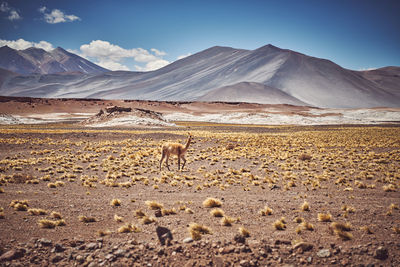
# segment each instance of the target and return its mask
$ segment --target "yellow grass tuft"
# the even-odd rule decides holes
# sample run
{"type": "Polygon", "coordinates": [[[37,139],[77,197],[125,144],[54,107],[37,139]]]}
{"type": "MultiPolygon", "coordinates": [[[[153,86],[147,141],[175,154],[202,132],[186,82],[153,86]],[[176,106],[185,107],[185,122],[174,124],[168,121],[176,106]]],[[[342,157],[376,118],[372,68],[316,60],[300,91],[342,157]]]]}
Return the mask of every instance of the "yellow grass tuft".
{"type": "Polygon", "coordinates": [[[265,206],[263,210],[262,208],[259,212],[259,213],[261,216],[272,215],[273,211],[272,209],[267,206],[265,206]]]}
{"type": "Polygon", "coordinates": [[[141,218],[142,225],[143,224],[150,224],[156,221],[157,220],[153,217],[145,216],[141,218]]]}
{"type": "Polygon", "coordinates": [[[393,184],[387,184],[389,185],[384,185],[383,188],[384,191],[387,192],[395,192],[396,190],[396,186],[393,184]]]}
{"type": "Polygon", "coordinates": [[[57,227],[58,226],[66,226],[66,223],[64,219],[60,219],[60,220],[55,221],[57,227]]]}
{"type": "Polygon", "coordinates": [[[55,228],[57,224],[56,225],[56,221],[54,221],[46,219],[43,219],[39,220],[39,225],[41,228],[45,228],[50,229],[55,228]]]}
{"type": "Polygon", "coordinates": [[[224,215],[224,211],[222,209],[218,208],[215,208],[211,210],[210,213],[212,216],[217,217],[223,217],[224,215]]]}
{"type": "Polygon", "coordinates": [[[132,232],[137,233],[141,231],[141,229],[136,226],[132,224],[129,223],[125,225],[120,227],[118,230],[119,233],[130,233],[132,232]]]}
{"type": "Polygon", "coordinates": [[[350,231],[352,230],[352,226],[348,223],[334,222],[332,222],[331,225],[332,228],[335,229],[341,230],[344,231],[350,231]]]}
{"type": "Polygon", "coordinates": [[[399,210],[399,206],[397,204],[391,203],[391,205],[389,207],[390,210],[399,210]]]}
{"type": "Polygon", "coordinates": [[[114,220],[117,222],[122,222],[123,221],[123,217],[119,216],[116,214],[114,216],[114,220]]]}
{"type": "Polygon", "coordinates": [[[203,206],[207,208],[221,207],[222,206],[222,202],[220,200],[213,198],[208,198],[203,202],[203,206]]]}
{"type": "Polygon", "coordinates": [[[250,232],[245,228],[243,227],[239,227],[239,234],[245,237],[249,237],[250,236],[250,232]]]}
{"type": "Polygon", "coordinates": [[[25,211],[27,210],[29,205],[27,200],[14,200],[10,203],[10,207],[12,207],[15,209],[13,210],[20,211],[25,211]]]}
{"type": "Polygon", "coordinates": [[[159,203],[155,201],[145,201],[145,203],[148,207],[149,208],[153,210],[161,209],[163,208],[163,204],[159,203]]]}
{"type": "Polygon", "coordinates": [[[373,234],[373,233],[369,226],[362,226],[361,228],[360,226],[360,230],[368,234],[373,234]]]}
{"type": "Polygon", "coordinates": [[[177,212],[175,208],[170,209],[166,209],[162,208],[161,211],[161,212],[163,216],[172,215],[176,214],[177,212]]]}
{"type": "Polygon", "coordinates": [[[100,230],[97,232],[98,236],[103,237],[112,233],[111,232],[110,230],[100,230]]]}
{"type": "Polygon", "coordinates": [[[295,219],[293,221],[296,223],[300,223],[304,222],[304,218],[300,217],[295,217],[295,219]]]}
{"type": "Polygon", "coordinates": [[[77,217],[79,218],[79,221],[86,223],[96,222],[97,221],[96,218],[89,216],[90,217],[84,216],[80,215],[82,216],[77,217]]]}
{"type": "Polygon", "coordinates": [[[206,226],[195,223],[190,223],[189,226],[188,230],[193,240],[200,240],[203,233],[204,234],[212,234],[212,232],[210,228],[206,226]]]}
{"type": "Polygon", "coordinates": [[[303,222],[299,225],[299,226],[306,230],[311,231],[312,231],[314,230],[314,226],[310,223],[305,221],[303,222]]]}
{"type": "Polygon", "coordinates": [[[310,207],[307,201],[303,201],[305,202],[301,205],[300,210],[303,211],[310,211],[310,207]]]}
{"type": "Polygon", "coordinates": [[[185,213],[192,214],[194,213],[192,209],[188,208],[186,208],[185,211],[185,213]]]}
{"type": "Polygon", "coordinates": [[[139,209],[135,211],[135,216],[140,219],[141,218],[145,217],[147,215],[140,209],[139,209]]]}
{"type": "Polygon", "coordinates": [[[286,222],[284,217],[283,217],[279,220],[277,220],[272,224],[275,229],[278,230],[285,230],[286,228],[286,222]]]}
{"type": "Polygon", "coordinates": [[[35,216],[42,215],[46,215],[47,213],[47,211],[42,209],[30,208],[32,209],[28,209],[28,213],[31,215],[35,216]]]}
{"type": "Polygon", "coordinates": [[[222,226],[231,226],[232,224],[235,220],[234,218],[226,216],[224,216],[221,220],[220,222],[222,226]]]}
{"type": "Polygon", "coordinates": [[[398,227],[394,226],[392,229],[396,234],[400,234],[400,227],[398,227]]]}
{"type": "Polygon", "coordinates": [[[111,206],[120,206],[121,204],[121,200],[117,199],[112,199],[110,203],[111,206]]]}
{"type": "Polygon", "coordinates": [[[331,222],[332,220],[332,215],[328,213],[326,214],[322,213],[318,213],[318,221],[323,222],[331,222]]]}
{"type": "Polygon", "coordinates": [[[337,236],[343,240],[349,240],[353,238],[353,235],[348,232],[352,230],[351,224],[347,223],[333,222],[330,227],[337,236]]]}

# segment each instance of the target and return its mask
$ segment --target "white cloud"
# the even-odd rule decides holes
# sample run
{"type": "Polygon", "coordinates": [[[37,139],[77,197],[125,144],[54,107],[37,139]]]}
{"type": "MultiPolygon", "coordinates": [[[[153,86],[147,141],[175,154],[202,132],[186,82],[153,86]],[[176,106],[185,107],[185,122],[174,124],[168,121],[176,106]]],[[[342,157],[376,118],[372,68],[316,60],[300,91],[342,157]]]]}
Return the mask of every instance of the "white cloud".
{"type": "Polygon", "coordinates": [[[187,57],[193,54],[189,53],[186,53],[188,54],[181,55],[177,57],[177,60],[179,60],[187,57]]]}
{"type": "Polygon", "coordinates": [[[51,43],[44,41],[37,42],[39,43],[27,41],[23,39],[14,40],[16,41],[4,40],[0,39],[0,47],[6,45],[13,49],[20,50],[26,49],[30,47],[34,47],[43,49],[47,51],[54,49],[53,45],[51,43]]]}
{"type": "Polygon", "coordinates": [[[138,48],[126,49],[114,44],[109,43],[111,42],[100,40],[93,40],[89,44],[85,44],[80,47],[81,52],[84,56],[93,58],[96,62],[98,64],[104,67],[109,66],[106,68],[113,70],[128,70],[128,67],[122,64],[121,62],[128,59],[132,59],[137,62],[141,63],[145,63],[145,67],[135,65],[136,70],[143,71],[148,71],[158,69],[170,63],[161,57],[167,53],[161,51],[154,48],[153,47],[150,51],[154,53],[154,55],[147,50],[142,48],[138,48]]]}
{"type": "Polygon", "coordinates": [[[158,50],[154,48],[151,48],[151,50],[155,55],[160,56],[165,56],[166,54],[166,52],[158,50]]]}
{"type": "Polygon", "coordinates": [[[43,14],[43,17],[46,22],[50,24],[53,24],[67,22],[72,22],[77,20],[81,20],[78,16],[74,15],[68,15],[58,9],[53,9],[52,11],[48,11],[48,9],[44,6],[40,8],[39,7],[38,11],[43,14]]]}
{"type": "Polygon", "coordinates": [[[6,13],[8,13],[7,19],[11,21],[18,20],[22,19],[22,18],[19,14],[15,8],[9,6],[7,2],[2,2],[0,5],[0,11],[6,13]]]}

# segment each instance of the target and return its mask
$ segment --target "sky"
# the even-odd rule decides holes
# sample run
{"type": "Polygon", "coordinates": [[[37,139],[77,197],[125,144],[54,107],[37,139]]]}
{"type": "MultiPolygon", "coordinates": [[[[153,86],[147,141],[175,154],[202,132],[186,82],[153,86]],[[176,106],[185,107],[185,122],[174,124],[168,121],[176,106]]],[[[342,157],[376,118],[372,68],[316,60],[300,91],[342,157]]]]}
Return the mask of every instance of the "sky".
{"type": "Polygon", "coordinates": [[[186,0],[113,0],[0,0],[0,46],[7,45],[16,49],[23,49],[32,46],[50,50],[59,46],[112,70],[148,71],[159,68],[186,56],[196,53],[213,46],[224,46],[252,50],[265,45],[270,44],[316,57],[328,59],[346,68],[356,70],[364,70],[388,66],[400,66],[400,0],[282,0],[270,1],[202,0],[198,1],[186,0]]]}

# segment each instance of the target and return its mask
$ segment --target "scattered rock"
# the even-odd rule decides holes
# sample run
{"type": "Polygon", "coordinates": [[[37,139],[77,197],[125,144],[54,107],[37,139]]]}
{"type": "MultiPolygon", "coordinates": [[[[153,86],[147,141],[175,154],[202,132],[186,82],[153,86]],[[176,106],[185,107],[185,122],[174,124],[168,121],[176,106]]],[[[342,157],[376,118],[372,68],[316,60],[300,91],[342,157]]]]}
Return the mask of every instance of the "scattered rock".
{"type": "Polygon", "coordinates": [[[75,259],[77,262],[82,263],[84,262],[84,257],[81,255],[77,255],[75,259]]]}
{"type": "Polygon", "coordinates": [[[244,244],[246,241],[245,237],[243,235],[237,234],[234,236],[234,240],[235,242],[244,244]]]}
{"type": "Polygon", "coordinates": [[[389,255],[388,253],[388,249],[382,246],[379,246],[375,251],[374,258],[381,260],[383,260],[387,259],[389,255]]]}
{"type": "Polygon", "coordinates": [[[301,250],[301,252],[303,252],[311,250],[313,248],[313,244],[305,242],[302,242],[298,243],[292,248],[301,250]]]}
{"type": "Polygon", "coordinates": [[[193,239],[190,237],[188,237],[184,239],[183,242],[184,243],[189,243],[193,242],[193,239]]]}
{"type": "Polygon", "coordinates": [[[0,256],[0,262],[5,261],[9,261],[23,257],[25,250],[23,249],[11,249],[0,256]]]}
{"type": "Polygon", "coordinates": [[[66,250],[66,249],[63,245],[56,243],[52,251],[52,253],[58,252],[62,252],[66,250]]]}
{"type": "Polygon", "coordinates": [[[43,246],[50,246],[52,245],[52,241],[44,238],[42,238],[38,240],[39,241],[37,242],[43,246]]]}
{"type": "Polygon", "coordinates": [[[56,263],[62,260],[64,258],[60,255],[56,255],[52,257],[51,260],[52,263],[56,263]]]}
{"type": "Polygon", "coordinates": [[[126,254],[126,250],[124,249],[120,249],[116,250],[113,254],[115,255],[113,256],[122,257],[126,254]]]}
{"type": "Polygon", "coordinates": [[[330,257],[331,254],[329,249],[322,249],[317,252],[317,256],[321,258],[325,258],[330,257]]]}
{"type": "Polygon", "coordinates": [[[90,243],[85,246],[85,248],[88,250],[93,250],[97,248],[97,243],[93,242],[90,243]]]}
{"type": "Polygon", "coordinates": [[[162,217],[162,213],[160,209],[158,209],[154,211],[155,217],[162,217]]]}
{"type": "Polygon", "coordinates": [[[163,245],[171,245],[171,242],[173,238],[171,231],[167,228],[165,227],[157,226],[156,231],[158,238],[162,246],[163,245]]]}
{"type": "Polygon", "coordinates": [[[106,107],[105,109],[107,113],[120,112],[131,112],[132,110],[132,108],[121,107],[117,106],[109,106],[111,107],[106,107]]]}

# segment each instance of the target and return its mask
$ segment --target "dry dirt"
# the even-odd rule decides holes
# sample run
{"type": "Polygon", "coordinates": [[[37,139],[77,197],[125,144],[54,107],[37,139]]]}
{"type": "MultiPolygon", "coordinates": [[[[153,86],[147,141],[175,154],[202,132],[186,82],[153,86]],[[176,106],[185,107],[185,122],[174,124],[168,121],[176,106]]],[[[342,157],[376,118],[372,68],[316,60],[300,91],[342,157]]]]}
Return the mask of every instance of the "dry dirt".
{"type": "Polygon", "coordinates": [[[315,266],[400,266],[400,194],[400,128],[394,126],[364,127],[353,126],[285,127],[255,127],[185,123],[180,128],[126,129],[88,129],[72,124],[0,126],[0,218],[0,266],[50,265],[115,266],[121,265],[154,266],[286,266],[310,265],[315,266]],[[185,143],[188,130],[194,138],[187,155],[188,162],[183,171],[177,171],[176,159],[172,159],[170,173],[165,166],[159,172],[160,145],[166,141],[185,143]],[[210,197],[220,200],[222,209],[231,226],[221,225],[221,219],[210,214],[212,208],[204,207],[203,202],[210,197]],[[190,242],[188,228],[191,223],[197,223],[211,228],[211,234],[200,234],[201,239],[190,242]],[[60,221],[51,215],[52,211],[59,212],[66,225],[49,229],[40,227],[39,220],[60,221]],[[171,231],[173,239],[170,245],[161,245],[156,233],[157,226],[166,227],[171,231]],[[161,217],[159,211],[150,209],[145,201],[155,201],[163,205],[161,217]],[[120,233],[118,229],[127,224],[135,225],[138,232],[120,233]],[[349,231],[335,231],[332,222],[348,223],[349,231]],[[330,222],[322,222],[318,220],[318,213],[331,214],[330,222]],[[277,230],[272,224],[284,217],[284,230],[277,230]],[[134,213],[141,209],[148,217],[146,223],[134,213]],[[93,217],[96,222],[81,222],[79,216],[93,217]],[[247,229],[251,236],[245,238],[239,232],[240,227],[247,229]],[[263,216],[259,212],[267,206],[272,210],[271,214],[263,216]],[[295,217],[302,217],[308,225],[295,222],[295,217]],[[36,211],[31,209],[42,209],[45,215],[31,215],[36,211]],[[111,205],[113,199],[121,200],[119,206],[111,205]],[[19,200],[22,204],[10,206],[13,200],[19,200]],[[308,203],[309,209],[301,210],[304,203],[308,203]]]}

